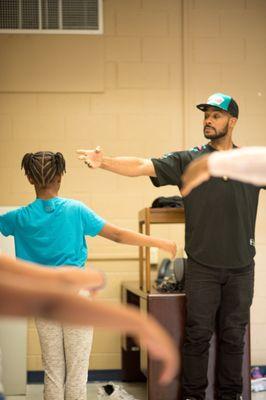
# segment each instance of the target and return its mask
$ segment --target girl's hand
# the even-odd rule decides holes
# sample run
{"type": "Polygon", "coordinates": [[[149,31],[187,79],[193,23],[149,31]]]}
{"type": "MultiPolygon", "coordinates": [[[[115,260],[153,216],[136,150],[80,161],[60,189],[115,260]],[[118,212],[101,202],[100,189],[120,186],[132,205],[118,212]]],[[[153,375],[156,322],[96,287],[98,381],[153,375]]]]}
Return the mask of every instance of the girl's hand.
{"type": "Polygon", "coordinates": [[[176,241],[168,240],[164,240],[162,245],[161,248],[162,249],[171,254],[171,258],[174,259],[176,255],[177,250],[177,246],[175,242],[176,241]]]}

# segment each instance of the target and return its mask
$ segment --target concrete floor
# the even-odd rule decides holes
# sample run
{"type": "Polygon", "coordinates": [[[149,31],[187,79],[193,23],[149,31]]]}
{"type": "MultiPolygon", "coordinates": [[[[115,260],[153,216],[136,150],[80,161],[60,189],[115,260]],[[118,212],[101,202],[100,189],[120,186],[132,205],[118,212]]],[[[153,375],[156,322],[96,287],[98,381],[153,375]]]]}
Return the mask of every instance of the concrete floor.
{"type": "MultiPolygon", "coordinates": [[[[27,396],[7,396],[7,400],[42,400],[42,395],[43,385],[27,385],[27,396]]],[[[133,384],[123,383],[123,388],[127,390],[128,393],[132,395],[138,400],[146,400],[146,384],[133,384]]],[[[103,384],[103,382],[98,383],[97,382],[88,384],[88,400],[97,400],[97,386],[103,384]]],[[[266,400],[266,390],[265,392],[255,393],[252,394],[252,400],[266,400]]]]}
{"type": "MultiPolygon", "coordinates": [[[[26,397],[24,396],[7,396],[6,399],[9,400],[43,400],[42,393],[43,389],[43,385],[39,385],[27,385],[27,393],[26,397]]],[[[138,400],[146,400],[146,384],[123,383],[123,387],[128,393],[132,395],[138,400]]],[[[88,400],[97,400],[97,389],[98,385],[103,385],[105,382],[98,382],[100,383],[94,382],[96,383],[91,383],[87,385],[88,387],[88,400]]],[[[119,386],[122,383],[118,382],[119,386]]]]}

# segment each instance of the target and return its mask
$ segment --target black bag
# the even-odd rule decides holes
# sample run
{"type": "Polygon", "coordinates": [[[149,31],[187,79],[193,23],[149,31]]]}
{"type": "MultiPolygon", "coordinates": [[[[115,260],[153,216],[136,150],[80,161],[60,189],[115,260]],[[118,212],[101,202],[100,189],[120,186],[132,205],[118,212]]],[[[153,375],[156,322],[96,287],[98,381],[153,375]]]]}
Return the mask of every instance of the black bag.
{"type": "Polygon", "coordinates": [[[187,259],[183,258],[176,258],[173,262],[169,259],[163,259],[159,267],[158,271],[158,275],[154,286],[159,292],[170,293],[179,292],[183,292],[184,289],[185,271],[187,259]]]}
{"type": "Polygon", "coordinates": [[[179,196],[175,196],[165,197],[162,196],[155,199],[152,204],[152,208],[162,208],[166,207],[177,208],[182,208],[184,207],[183,198],[179,196]]]}
{"type": "Polygon", "coordinates": [[[156,282],[158,284],[160,284],[163,280],[166,277],[171,275],[172,273],[171,268],[170,270],[171,264],[171,260],[168,258],[164,258],[161,262],[160,267],[159,265],[158,272],[156,282]]]}

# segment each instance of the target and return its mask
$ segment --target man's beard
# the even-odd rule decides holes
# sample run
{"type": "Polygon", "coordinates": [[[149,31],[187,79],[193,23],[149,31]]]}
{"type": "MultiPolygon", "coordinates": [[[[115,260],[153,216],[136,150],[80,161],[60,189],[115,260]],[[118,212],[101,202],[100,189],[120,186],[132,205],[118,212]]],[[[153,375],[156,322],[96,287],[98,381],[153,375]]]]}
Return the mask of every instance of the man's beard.
{"type": "Polygon", "coordinates": [[[218,131],[214,128],[209,126],[205,126],[204,128],[204,134],[205,138],[213,140],[216,140],[222,138],[226,136],[228,132],[228,128],[229,122],[227,122],[227,123],[223,130],[218,131]],[[205,130],[207,128],[208,128],[212,130],[216,134],[211,133],[207,133],[205,130]]]}

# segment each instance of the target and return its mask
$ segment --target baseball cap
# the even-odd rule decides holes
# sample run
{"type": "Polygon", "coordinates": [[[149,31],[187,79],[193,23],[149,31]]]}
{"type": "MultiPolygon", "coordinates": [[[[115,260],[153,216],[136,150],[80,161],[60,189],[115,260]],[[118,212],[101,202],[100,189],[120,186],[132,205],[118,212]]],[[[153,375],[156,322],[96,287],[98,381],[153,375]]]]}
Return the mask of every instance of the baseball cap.
{"type": "Polygon", "coordinates": [[[238,118],[239,113],[239,109],[237,104],[234,99],[230,96],[222,93],[215,93],[208,98],[207,103],[198,104],[196,107],[201,110],[204,111],[210,106],[212,106],[222,110],[226,111],[234,117],[238,118]]]}

